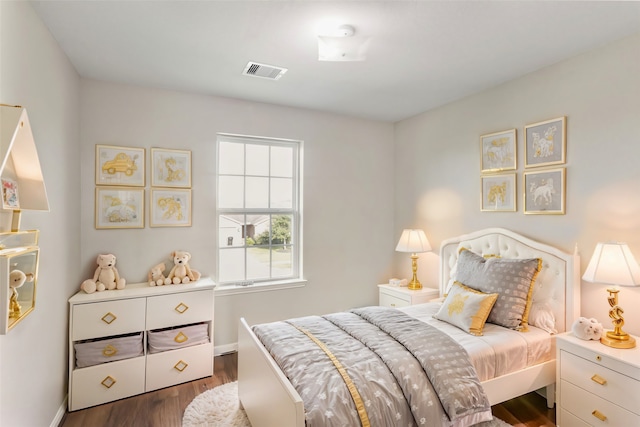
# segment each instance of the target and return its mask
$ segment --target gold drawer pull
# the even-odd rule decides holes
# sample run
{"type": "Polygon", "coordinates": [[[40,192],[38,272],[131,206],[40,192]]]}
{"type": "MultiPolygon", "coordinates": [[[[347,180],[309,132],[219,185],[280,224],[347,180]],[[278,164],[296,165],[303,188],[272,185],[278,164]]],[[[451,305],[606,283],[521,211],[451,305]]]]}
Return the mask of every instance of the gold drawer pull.
{"type": "Polygon", "coordinates": [[[186,312],[189,308],[187,305],[181,302],[178,306],[175,307],[175,309],[178,313],[182,314],[186,312]]]}
{"type": "Polygon", "coordinates": [[[116,382],[116,381],[113,377],[109,376],[108,376],[100,383],[108,389],[112,387],[116,382]]]}
{"type": "Polygon", "coordinates": [[[390,305],[391,307],[395,307],[397,305],[395,303],[391,303],[390,305]]]}
{"type": "Polygon", "coordinates": [[[110,324],[118,318],[112,313],[110,312],[106,313],[101,319],[103,321],[108,324],[110,324]]]}
{"type": "Polygon", "coordinates": [[[597,418],[601,421],[605,422],[607,419],[607,417],[603,414],[597,410],[594,410],[592,413],[593,416],[597,418]]]}
{"type": "Polygon", "coordinates": [[[103,349],[102,354],[106,357],[111,357],[117,354],[118,352],[117,348],[116,348],[111,345],[108,345],[103,349]]]}
{"type": "Polygon", "coordinates": [[[601,385],[605,385],[607,382],[607,380],[603,378],[596,374],[594,374],[591,378],[591,380],[601,385]]]}
{"type": "Polygon", "coordinates": [[[175,365],[174,364],[174,369],[178,370],[179,372],[183,372],[188,366],[189,365],[185,362],[181,360],[175,365]]]}
{"type": "Polygon", "coordinates": [[[596,359],[597,361],[601,361],[602,359],[600,355],[596,355],[596,359]]]}
{"type": "Polygon", "coordinates": [[[188,340],[188,337],[182,332],[178,332],[180,333],[175,336],[174,341],[177,343],[183,343],[188,340]]]}

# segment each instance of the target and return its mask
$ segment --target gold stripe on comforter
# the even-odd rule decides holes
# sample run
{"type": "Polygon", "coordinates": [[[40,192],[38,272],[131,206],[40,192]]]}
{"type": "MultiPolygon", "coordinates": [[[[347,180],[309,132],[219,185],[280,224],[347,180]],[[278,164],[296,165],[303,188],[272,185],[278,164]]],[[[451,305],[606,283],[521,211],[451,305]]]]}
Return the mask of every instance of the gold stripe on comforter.
{"type": "Polygon", "coordinates": [[[362,426],[363,427],[370,427],[370,423],[364,404],[356,386],[343,366],[337,358],[332,353],[325,344],[304,328],[299,327],[295,325],[292,325],[307,336],[324,351],[336,368],[347,386],[357,410],[362,426]]]}

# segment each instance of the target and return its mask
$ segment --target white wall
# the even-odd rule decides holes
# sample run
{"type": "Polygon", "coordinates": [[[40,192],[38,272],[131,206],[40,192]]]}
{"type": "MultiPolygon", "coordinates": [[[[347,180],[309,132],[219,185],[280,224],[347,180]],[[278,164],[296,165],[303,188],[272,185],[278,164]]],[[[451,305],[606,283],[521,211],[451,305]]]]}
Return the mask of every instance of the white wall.
{"type": "MultiPolygon", "coordinates": [[[[491,226],[505,227],[569,251],[577,244],[582,258],[581,274],[585,270],[597,242],[610,240],[627,241],[636,259],[640,259],[640,79],[640,34],[567,60],[492,89],[397,123],[395,129],[395,211],[396,233],[406,226],[423,227],[436,252],[442,239],[491,226]],[[522,179],[524,151],[523,126],[530,124],[567,115],[566,215],[523,215],[522,179]],[[480,135],[517,127],[518,149],[517,213],[480,212],[480,135]]],[[[582,315],[596,318],[610,329],[605,285],[582,283],[582,315]]],[[[640,303],[640,288],[622,288],[619,304],[625,309],[626,331],[640,335],[640,312],[632,309],[640,303]]],[[[434,288],[437,282],[437,256],[426,253],[421,259],[419,270],[434,288]]],[[[396,255],[395,270],[405,272],[408,268],[408,261],[396,255]]]]}
{"type": "MultiPolygon", "coordinates": [[[[215,276],[215,250],[216,246],[215,213],[216,133],[220,132],[304,140],[304,196],[303,201],[304,275],[308,282],[305,287],[271,292],[217,297],[215,305],[215,345],[236,343],[238,318],[245,316],[253,323],[377,303],[377,284],[388,279],[391,268],[394,244],[393,229],[393,124],[385,123],[224,98],[121,85],[83,79],[81,94],[81,196],[83,201],[80,222],[82,233],[80,265],[87,278],[93,274],[96,254],[112,252],[118,257],[117,266],[121,275],[131,282],[146,281],[147,270],[168,257],[171,251],[181,249],[192,252],[190,264],[204,275],[215,276]],[[151,147],[192,150],[192,196],[193,208],[192,227],[98,230],[94,229],[94,168],[96,143],[147,148],[147,158],[151,147]]],[[[147,169],[147,207],[150,174],[147,169]]]]}
{"type": "Polygon", "coordinates": [[[46,426],[64,413],[58,413],[66,395],[67,373],[67,341],[68,297],[76,290],[80,276],[78,265],[80,242],[80,206],[78,121],[79,117],[79,77],[48,31],[27,2],[0,2],[0,103],[22,105],[27,109],[42,167],[50,205],[50,212],[23,212],[21,229],[40,229],[40,267],[35,310],[5,335],[0,337],[0,426],[46,426]]]}

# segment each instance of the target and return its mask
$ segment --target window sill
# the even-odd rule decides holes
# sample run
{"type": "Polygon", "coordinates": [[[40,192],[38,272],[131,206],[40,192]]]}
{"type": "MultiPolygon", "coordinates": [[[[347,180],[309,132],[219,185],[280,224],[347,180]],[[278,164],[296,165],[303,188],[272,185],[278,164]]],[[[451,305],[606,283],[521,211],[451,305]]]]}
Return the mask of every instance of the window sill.
{"type": "Polygon", "coordinates": [[[215,296],[226,296],[259,292],[267,292],[287,289],[298,288],[306,286],[307,281],[304,279],[295,279],[293,280],[280,281],[264,283],[258,283],[246,286],[232,285],[218,285],[215,289],[215,296]]]}

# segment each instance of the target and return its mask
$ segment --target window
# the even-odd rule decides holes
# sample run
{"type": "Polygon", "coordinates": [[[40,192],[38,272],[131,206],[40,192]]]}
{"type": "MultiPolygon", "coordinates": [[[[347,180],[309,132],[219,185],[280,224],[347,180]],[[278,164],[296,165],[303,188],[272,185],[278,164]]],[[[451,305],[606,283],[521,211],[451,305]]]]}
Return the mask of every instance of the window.
{"type": "Polygon", "coordinates": [[[222,285],[243,285],[301,279],[300,199],[300,164],[301,142],[295,141],[217,134],[217,174],[218,282],[222,285]]]}

